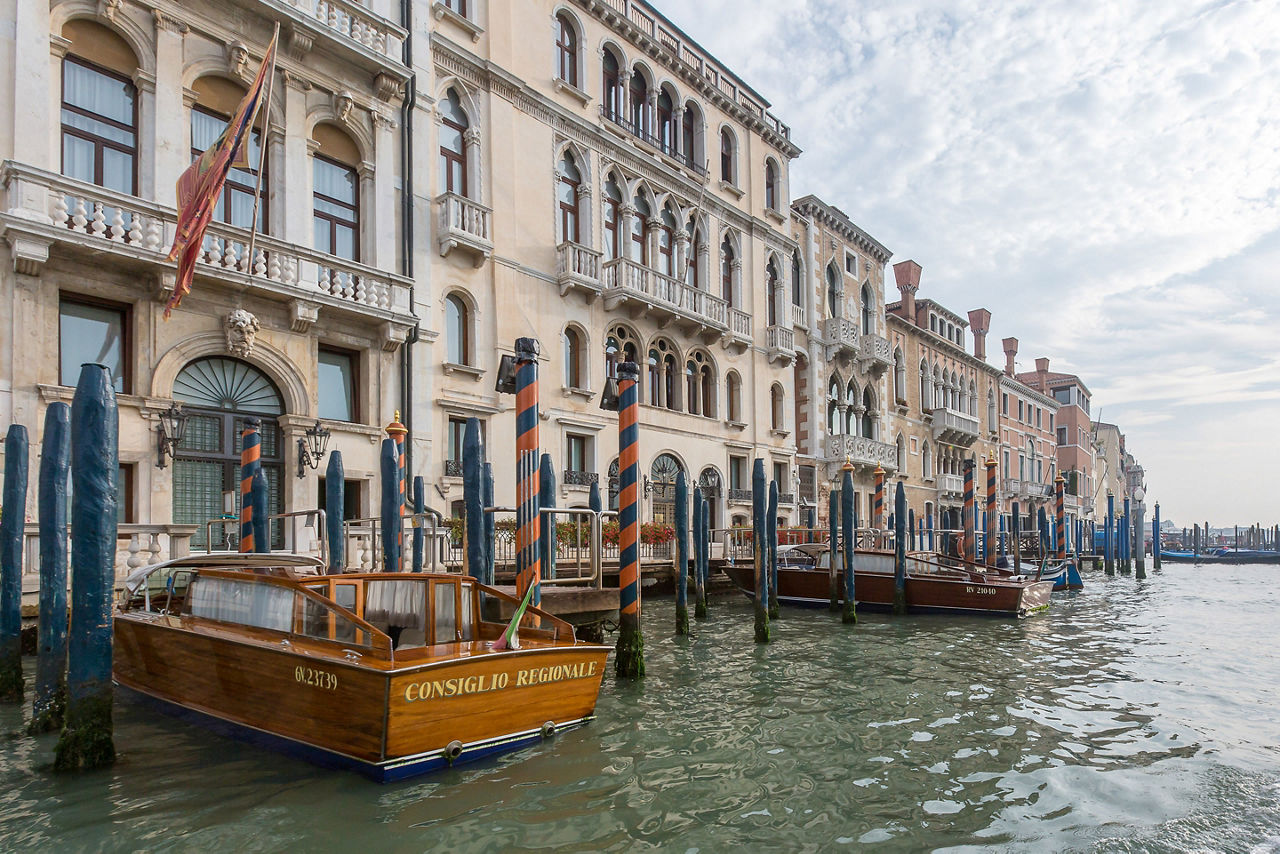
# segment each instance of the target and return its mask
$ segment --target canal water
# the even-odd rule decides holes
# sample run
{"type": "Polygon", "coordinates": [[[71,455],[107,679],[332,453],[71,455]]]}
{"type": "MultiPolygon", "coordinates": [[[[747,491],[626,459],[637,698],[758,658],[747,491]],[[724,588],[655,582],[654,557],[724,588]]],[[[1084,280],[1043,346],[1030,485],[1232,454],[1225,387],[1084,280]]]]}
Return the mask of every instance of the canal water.
{"type": "MultiPolygon", "coordinates": [[[[648,677],[637,685],[605,681],[595,722],[526,751],[407,783],[380,787],[352,774],[328,771],[212,735],[134,704],[116,704],[119,763],[107,772],[59,777],[48,772],[54,738],[15,738],[0,746],[0,851],[233,851],[488,852],[521,848],[591,851],[919,850],[1280,852],[1279,566],[1201,568],[1178,565],[1144,580],[1088,572],[1084,592],[1054,595],[1051,612],[1018,622],[981,618],[864,616],[855,628],[826,612],[784,609],[769,647],[753,644],[751,612],[744,599],[712,600],[712,620],[695,623],[692,639],[674,638],[672,600],[649,599],[644,620],[648,677]]],[[[16,731],[24,718],[15,708],[2,709],[0,729],[16,731]]]]}

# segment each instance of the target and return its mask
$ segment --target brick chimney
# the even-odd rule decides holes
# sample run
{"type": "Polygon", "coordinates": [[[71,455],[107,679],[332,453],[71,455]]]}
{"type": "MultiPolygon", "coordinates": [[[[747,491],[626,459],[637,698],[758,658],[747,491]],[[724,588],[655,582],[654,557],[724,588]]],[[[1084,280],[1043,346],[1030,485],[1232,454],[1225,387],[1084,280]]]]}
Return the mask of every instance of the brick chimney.
{"type": "Polygon", "coordinates": [[[904,316],[912,325],[917,324],[915,301],[915,295],[918,290],[922,268],[913,260],[905,260],[894,265],[894,272],[897,286],[901,294],[904,316]]]}
{"type": "Polygon", "coordinates": [[[977,359],[986,361],[985,340],[989,327],[991,316],[990,311],[983,308],[968,311],[968,317],[970,324],[970,329],[973,336],[973,349],[974,355],[977,359]]]}
{"type": "Polygon", "coordinates": [[[1004,338],[1002,343],[1006,358],[1006,364],[1005,371],[1006,375],[1011,376],[1015,375],[1015,358],[1017,354],[1018,346],[1018,339],[1014,337],[1004,338]]]}
{"type": "Polygon", "coordinates": [[[1047,373],[1049,369],[1049,359],[1046,357],[1036,358],[1035,363],[1036,371],[1042,373],[1047,373]]]}

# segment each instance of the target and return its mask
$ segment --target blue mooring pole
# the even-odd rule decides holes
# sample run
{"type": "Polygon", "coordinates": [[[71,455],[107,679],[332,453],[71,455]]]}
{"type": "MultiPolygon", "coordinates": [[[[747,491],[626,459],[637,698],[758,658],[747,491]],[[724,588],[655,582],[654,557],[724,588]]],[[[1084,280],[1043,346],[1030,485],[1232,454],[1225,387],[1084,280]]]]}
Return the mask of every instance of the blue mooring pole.
{"type": "Polygon", "coordinates": [[[326,496],[326,514],[325,519],[328,555],[329,561],[327,571],[330,575],[343,572],[345,565],[345,541],[343,527],[345,499],[345,475],[341,451],[335,450],[330,452],[326,470],[325,486],[326,496]]]}
{"type": "Polygon", "coordinates": [[[256,552],[265,554],[271,552],[271,542],[269,532],[268,507],[268,495],[269,487],[263,467],[259,466],[253,471],[250,495],[253,511],[252,521],[256,546],[256,552]]]}
{"type": "Polygon", "coordinates": [[[22,701],[24,688],[21,657],[21,576],[28,475],[28,437],[26,427],[11,423],[4,438],[5,464],[3,487],[3,515],[0,519],[0,702],[18,703],[22,701]]]}
{"type": "MultiPolygon", "coordinates": [[[[483,467],[483,489],[484,521],[483,529],[484,535],[483,544],[484,562],[482,583],[490,585],[495,584],[496,566],[496,553],[495,532],[496,520],[493,510],[495,506],[495,487],[492,466],[492,462],[484,462],[483,467]]],[[[598,504],[598,490],[595,497],[598,504]]]]}
{"type": "Polygon", "coordinates": [[[488,541],[485,534],[485,513],[483,503],[483,453],[480,436],[480,424],[478,418],[468,418],[464,428],[462,456],[464,516],[463,521],[463,537],[468,575],[482,583],[486,582],[487,563],[485,556],[488,541]]]}
{"type": "Polygon", "coordinates": [[[753,549],[755,580],[755,639],[757,643],[768,643],[770,639],[770,631],[768,605],[770,596],[767,554],[766,525],[766,481],[763,459],[757,458],[754,462],[752,482],[752,495],[753,549]]]}
{"type": "Polygon", "coordinates": [[[852,465],[847,460],[842,469],[840,510],[843,536],[843,557],[842,564],[844,595],[842,622],[849,624],[857,624],[856,605],[855,552],[857,519],[855,513],[852,476],[852,465]]]}
{"type": "Polygon", "coordinates": [[[1157,570],[1161,569],[1161,529],[1160,506],[1157,501],[1154,506],[1152,552],[1153,550],[1153,569],[1157,570]]]}
{"type": "Polygon", "coordinates": [[[423,515],[425,511],[425,482],[423,476],[415,476],[412,480],[412,492],[414,516],[414,523],[412,543],[413,552],[412,563],[412,571],[416,573],[422,572],[424,568],[425,548],[425,531],[423,527],[423,515]]]}
{"type": "Polygon", "coordinates": [[[66,706],[67,606],[67,484],[69,469],[69,405],[55,401],[46,409],[38,485],[38,503],[40,527],[40,585],[37,670],[32,720],[27,730],[31,734],[54,731],[62,728],[66,706]]]}
{"type": "Polygon", "coordinates": [[[840,610],[840,601],[841,595],[838,570],[840,553],[839,538],[839,524],[840,520],[839,501],[839,492],[833,489],[829,496],[829,610],[835,612],[840,610]]]}
{"type": "Polygon", "coordinates": [[[688,486],[684,471],[680,471],[677,477],[675,487],[675,526],[677,553],[676,564],[677,575],[676,582],[676,634],[681,635],[689,635],[689,621],[687,601],[689,548],[688,486]]]}
{"type": "Polygon", "coordinates": [[[926,515],[927,522],[928,542],[928,550],[932,552],[936,552],[936,543],[934,525],[934,511],[929,511],[926,515]]]}
{"type": "Polygon", "coordinates": [[[1106,515],[1104,525],[1104,570],[1107,575],[1115,575],[1115,546],[1113,534],[1115,525],[1114,509],[1115,510],[1114,494],[1108,489],[1106,515]]]}
{"type": "Polygon", "coordinates": [[[702,554],[700,573],[703,581],[703,598],[705,604],[706,598],[706,588],[709,582],[711,547],[710,502],[704,498],[702,505],[701,521],[703,533],[701,538],[702,554]]]}
{"type": "Polygon", "coordinates": [[[399,468],[398,449],[395,440],[391,438],[385,438],[382,442],[380,458],[381,520],[381,532],[384,572],[399,572],[401,555],[399,550],[401,513],[398,478],[399,468]]]}
{"type": "MultiPolygon", "coordinates": [[[[556,579],[556,565],[557,535],[554,513],[543,514],[545,521],[541,526],[540,549],[540,579],[556,579]]],[[[540,459],[539,476],[539,513],[544,509],[554,510],[556,506],[555,492],[556,482],[551,455],[543,452],[540,459]]],[[[541,597],[540,589],[536,596],[541,597]]]]}
{"type": "Polygon", "coordinates": [[[1123,523],[1120,531],[1121,557],[1121,571],[1126,574],[1132,572],[1132,532],[1131,499],[1126,495],[1123,502],[1123,523]]]}
{"type": "Polygon", "coordinates": [[[904,523],[906,501],[904,485],[900,480],[896,486],[895,499],[895,553],[894,576],[895,585],[893,610],[896,615],[906,615],[907,606],[905,585],[906,579],[906,529],[904,523]]]}
{"type": "Polygon", "coordinates": [[[81,371],[71,410],[72,500],[71,521],[73,549],[71,555],[72,593],[69,629],[66,721],[56,749],[54,770],[90,769],[114,763],[115,754],[112,730],[112,602],[117,537],[118,407],[106,365],[84,364],[81,371]]]}
{"type": "Polygon", "coordinates": [[[916,551],[916,522],[913,508],[909,508],[908,513],[909,546],[912,551],[916,551]]]}
{"type": "Polygon", "coordinates": [[[1012,567],[1015,573],[1021,573],[1021,567],[1020,563],[1021,553],[1021,526],[1020,507],[1019,502],[1013,502],[1011,509],[1011,536],[1012,546],[1010,551],[1013,557],[1013,562],[1012,567]]]}
{"type": "Polygon", "coordinates": [[[777,585],[777,536],[778,502],[779,491],[776,480],[770,480],[769,489],[765,531],[769,579],[769,615],[771,621],[779,617],[779,609],[777,585]]]}
{"type": "Polygon", "coordinates": [[[692,504],[692,540],[694,567],[695,593],[695,619],[705,619],[708,614],[707,610],[706,591],[705,551],[703,543],[703,534],[704,524],[703,511],[704,501],[699,487],[695,486],[692,504]]]}

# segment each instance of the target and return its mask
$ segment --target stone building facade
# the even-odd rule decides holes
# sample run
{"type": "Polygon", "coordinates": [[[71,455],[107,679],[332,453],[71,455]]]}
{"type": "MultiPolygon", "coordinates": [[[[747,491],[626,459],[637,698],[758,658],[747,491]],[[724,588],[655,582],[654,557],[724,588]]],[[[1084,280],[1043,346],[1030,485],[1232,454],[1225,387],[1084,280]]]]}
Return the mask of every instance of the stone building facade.
{"type": "Polygon", "coordinates": [[[401,58],[406,31],[388,18],[390,1],[371,9],[341,0],[330,3],[341,15],[316,15],[308,4],[231,0],[100,2],[96,0],[33,0],[11,4],[2,50],[15,75],[0,123],[5,198],[0,213],[0,299],[6,333],[0,336],[0,421],[25,424],[34,442],[31,458],[34,473],[45,407],[52,401],[69,400],[81,361],[107,362],[120,400],[121,521],[199,524],[236,504],[241,415],[263,417],[263,456],[274,510],[317,506],[319,471],[297,464],[296,441],[318,421],[333,434],[329,447],[343,450],[355,514],[372,515],[380,428],[403,403],[405,346],[418,329],[401,239],[401,106],[409,70],[401,58]],[[205,241],[192,292],[167,321],[162,310],[174,286],[174,265],[164,260],[176,230],[175,181],[194,157],[217,137],[258,71],[275,22],[283,24],[264,140],[255,132],[248,168],[233,171],[205,241]],[[164,467],[158,467],[158,417],[177,401],[188,415],[185,439],[164,467]],[[249,253],[252,195],[261,162],[263,196],[256,247],[249,253]]]}
{"type": "Polygon", "coordinates": [[[1074,374],[1050,371],[1048,358],[1036,358],[1034,371],[1017,373],[1017,380],[1044,394],[1052,396],[1059,406],[1055,424],[1058,470],[1064,477],[1065,509],[1071,519],[1091,519],[1094,509],[1094,491],[1093,476],[1095,451],[1090,410],[1090,391],[1081,378],[1074,374]]]}
{"type": "Polygon", "coordinates": [[[1058,473],[1056,419],[1060,405],[1053,398],[1034,389],[1016,378],[1014,366],[1018,343],[1016,338],[1007,338],[1002,341],[1006,357],[1006,367],[999,380],[999,447],[997,455],[1001,514],[1005,516],[1005,530],[1012,530],[1011,516],[1014,502],[1018,503],[1022,531],[1037,531],[1038,511],[1042,509],[1051,520],[1056,512],[1055,478],[1058,473]]]}

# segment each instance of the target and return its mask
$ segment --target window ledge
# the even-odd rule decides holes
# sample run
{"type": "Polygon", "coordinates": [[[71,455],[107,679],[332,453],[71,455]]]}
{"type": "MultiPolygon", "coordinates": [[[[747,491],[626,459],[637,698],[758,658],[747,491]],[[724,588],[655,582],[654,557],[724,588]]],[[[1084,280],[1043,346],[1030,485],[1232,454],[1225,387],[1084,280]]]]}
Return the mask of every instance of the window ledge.
{"type": "Polygon", "coordinates": [[[771,208],[766,207],[765,210],[766,217],[773,220],[776,224],[784,224],[786,220],[780,212],[771,208]]]}
{"type": "Polygon", "coordinates": [[[745,430],[748,425],[744,422],[731,419],[727,419],[724,424],[731,429],[739,431],[745,430]]]}
{"type": "Polygon", "coordinates": [[[778,429],[770,429],[770,435],[781,438],[787,438],[790,434],[790,430],[778,429]]]}
{"type": "Polygon", "coordinates": [[[745,191],[733,183],[722,180],[718,182],[719,188],[723,191],[728,193],[738,199],[742,198],[745,191]]]}
{"type": "Polygon", "coordinates": [[[479,25],[446,6],[441,0],[436,0],[431,7],[433,15],[437,20],[449,20],[470,34],[473,42],[478,42],[481,34],[485,31],[479,25]]]}
{"type": "Polygon", "coordinates": [[[590,389],[564,386],[562,389],[563,396],[567,398],[573,396],[579,396],[589,401],[594,395],[594,391],[590,389]]]}
{"type": "Polygon", "coordinates": [[[477,381],[482,378],[485,372],[484,369],[469,365],[466,365],[445,361],[442,366],[446,375],[459,374],[468,376],[477,381]]]}
{"type": "Polygon", "coordinates": [[[554,89],[562,93],[567,94],[581,103],[584,107],[589,105],[591,101],[591,96],[584,91],[573,84],[556,76],[553,80],[554,89]]]}

